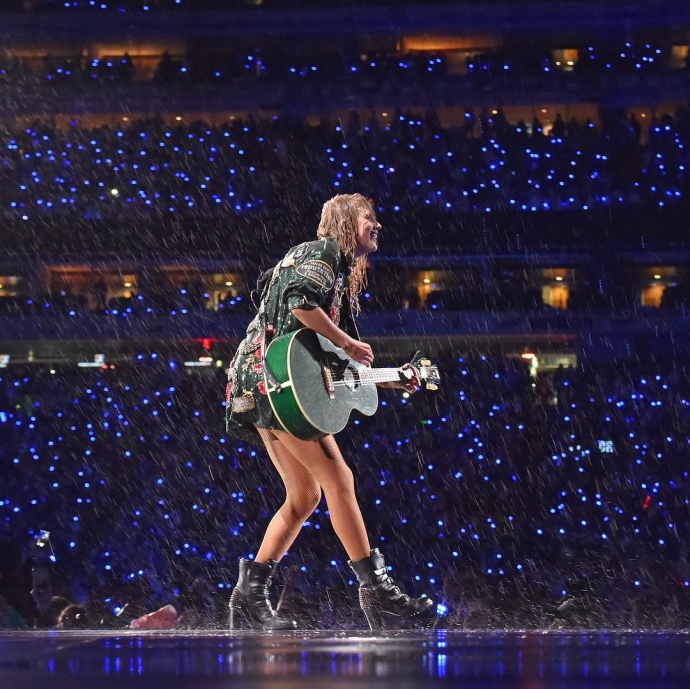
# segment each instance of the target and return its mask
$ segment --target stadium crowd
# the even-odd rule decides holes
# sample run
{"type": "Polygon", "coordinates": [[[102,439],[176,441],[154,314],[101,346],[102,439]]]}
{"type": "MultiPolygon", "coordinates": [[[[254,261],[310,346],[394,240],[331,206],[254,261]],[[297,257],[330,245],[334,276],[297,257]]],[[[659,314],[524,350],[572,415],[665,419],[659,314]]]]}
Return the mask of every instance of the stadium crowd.
{"type": "Polygon", "coordinates": [[[136,82],[168,87],[172,93],[180,89],[193,92],[200,87],[219,89],[261,84],[281,85],[298,94],[359,92],[383,95],[409,93],[411,89],[424,93],[445,86],[458,92],[481,93],[492,88],[543,91],[571,90],[598,84],[609,88],[630,85],[629,76],[638,79],[633,85],[658,84],[652,79],[664,75],[677,77],[684,83],[690,60],[680,52],[676,55],[668,43],[620,40],[607,43],[591,41],[565,51],[534,46],[486,51],[465,51],[460,55],[442,51],[386,52],[374,49],[364,51],[345,46],[324,53],[296,46],[274,45],[250,49],[218,49],[214,51],[171,55],[167,50],[158,56],[133,57],[128,53],[99,57],[48,53],[44,56],[24,59],[9,52],[0,56],[0,81],[9,95],[19,94],[23,90],[49,91],[61,88],[81,92],[109,86],[124,88],[136,82]],[[578,60],[569,60],[560,53],[576,53],[578,60]],[[151,60],[157,61],[153,70],[151,60]]]}
{"type": "MultiPolygon", "coordinates": [[[[523,361],[490,353],[439,353],[442,388],[410,396],[384,390],[376,416],[351,422],[345,449],[359,482],[365,516],[375,542],[395,565],[392,574],[413,591],[435,596],[444,625],[450,628],[499,627],[683,627],[690,613],[690,564],[687,558],[690,496],[686,458],[690,437],[687,363],[663,359],[620,362],[617,366],[567,368],[532,379],[523,361]]],[[[184,626],[223,627],[238,557],[253,557],[251,547],[283,493],[262,450],[224,435],[222,396],[224,372],[216,368],[188,370],[180,362],[152,354],[142,354],[134,363],[92,370],[37,366],[13,367],[0,371],[0,598],[3,627],[125,626],[132,619],[171,603],[184,626]]],[[[353,577],[334,539],[320,534],[331,527],[322,502],[281,566],[282,604],[309,627],[361,627],[353,577]]]]}
{"type": "Polygon", "coordinates": [[[623,112],[610,113],[601,125],[557,116],[548,135],[539,119],[509,123],[501,110],[466,111],[464,121],[453,127],[442,127],[433,109],[422,115],[398,110],[383,120],[374,113],[363,122],[354,110],[348,119],[331,121],[325,118],[317,126],[286,116],[260,119],[250,116],[219,127],[200,122],[167,124],[159,116],[90,130],[75,126],[65,132],[44,121],[24,128],[8,127],[0,138],[0,206],[4,218],[25,220],[63,216],[116,221],[168,217],[176,213],[241,216],[289,213],[304,209],[313,198],[326,198],[352,186],[372,190],[380,210],[395,213],[422,207],[450,213],[489,213],[497,211],[582,210],[611,207],[667,206],[688,195],[690,156],[690,111],[682,106],[676,113],[653,118],[643,145],[640,122],[623,112]]]}

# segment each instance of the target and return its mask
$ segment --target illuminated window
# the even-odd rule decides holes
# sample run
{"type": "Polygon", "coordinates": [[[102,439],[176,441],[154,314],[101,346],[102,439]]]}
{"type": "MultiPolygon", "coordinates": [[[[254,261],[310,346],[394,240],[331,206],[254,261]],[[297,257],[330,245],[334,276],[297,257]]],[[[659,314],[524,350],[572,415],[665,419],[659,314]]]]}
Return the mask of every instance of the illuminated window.
{"type": "Polygon", "coordinates": [[[685,67],[689,52],[689,45],[677,45],[672,47],[669,62],[669,67],[673,69],[681,69],[685,67]]]}
{"type": "Polygon", "coordinates": [[[655,284],[644,288],[641,293],[641,304],[644,306],[650,306],[658,308],[660,307],[666,286],[662,284],[655,284]]]}
{"type": "Polygon", "coordinates": [[[560,69],[564,71],[573,71],[578,59],[578,49],[556,49],[552,51],[552,57],[555,65],[560,69]]]}
{"type": "Polygon", "coordinates": [[[570,289],[568,286],[562,284],[546,285],[542,289],[542,300],[544,304],[552,307],[565,309],[567,308],[570,289]]]}

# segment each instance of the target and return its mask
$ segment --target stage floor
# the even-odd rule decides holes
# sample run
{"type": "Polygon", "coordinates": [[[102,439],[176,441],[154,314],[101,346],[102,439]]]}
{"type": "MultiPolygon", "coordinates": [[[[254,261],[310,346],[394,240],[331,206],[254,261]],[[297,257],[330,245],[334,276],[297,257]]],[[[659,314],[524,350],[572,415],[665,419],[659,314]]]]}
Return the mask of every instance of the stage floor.
{"type": "Polygon", "coordinates": [[[651,689],[690,687],[690,633],[678,632],[559,631],[391,632],[376,635],[368,632],[295,632],[268,634],[255,632],[185,631],[155,632],[104,632],[98,631],[0,632],[0,688],[5,689],[120,689],[147,684],[151,689],[214,688],[340,689],[370,687],[397,689],[421,689],[441,684],[465,689],[544,688],[651,689]]]}

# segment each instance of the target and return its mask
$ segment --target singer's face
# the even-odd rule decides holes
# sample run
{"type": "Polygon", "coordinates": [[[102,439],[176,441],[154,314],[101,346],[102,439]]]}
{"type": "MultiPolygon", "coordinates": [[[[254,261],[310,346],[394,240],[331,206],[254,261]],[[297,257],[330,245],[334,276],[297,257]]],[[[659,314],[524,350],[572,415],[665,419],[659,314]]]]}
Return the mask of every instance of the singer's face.
{"type": "Polygon", "coordinates": [[[362,205],[359,209],[357,220],[355,257],[359,257],[367,254],[376,251],[378,247],[378,238],[381,227],[377,221],[371,207],[367,205],[362,205]]]}

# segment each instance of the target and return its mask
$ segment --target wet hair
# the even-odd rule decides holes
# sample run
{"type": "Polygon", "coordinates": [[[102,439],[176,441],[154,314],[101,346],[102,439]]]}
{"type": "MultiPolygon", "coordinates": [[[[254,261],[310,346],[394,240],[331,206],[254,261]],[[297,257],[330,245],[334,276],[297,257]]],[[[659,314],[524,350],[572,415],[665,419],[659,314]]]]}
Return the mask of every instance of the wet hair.
{"type": "Polygon", "coordinates": [[[325,202],[322,209],[320,222],[317,231],[317,238],[331,237],[337,241],[351,266],[351,270],[347,290],[347,295],[352,305],[354,313],[358,314],[360,310],[359,295],[366,284],[366,268],[367,260],[366,256],[355,257],[357,242],[356,232],[358,224],[358,217],[360,210],[365,209],[372,212],[375,218],[375,211],[369,200],[360,194],[340,194],[325,202]]]}

